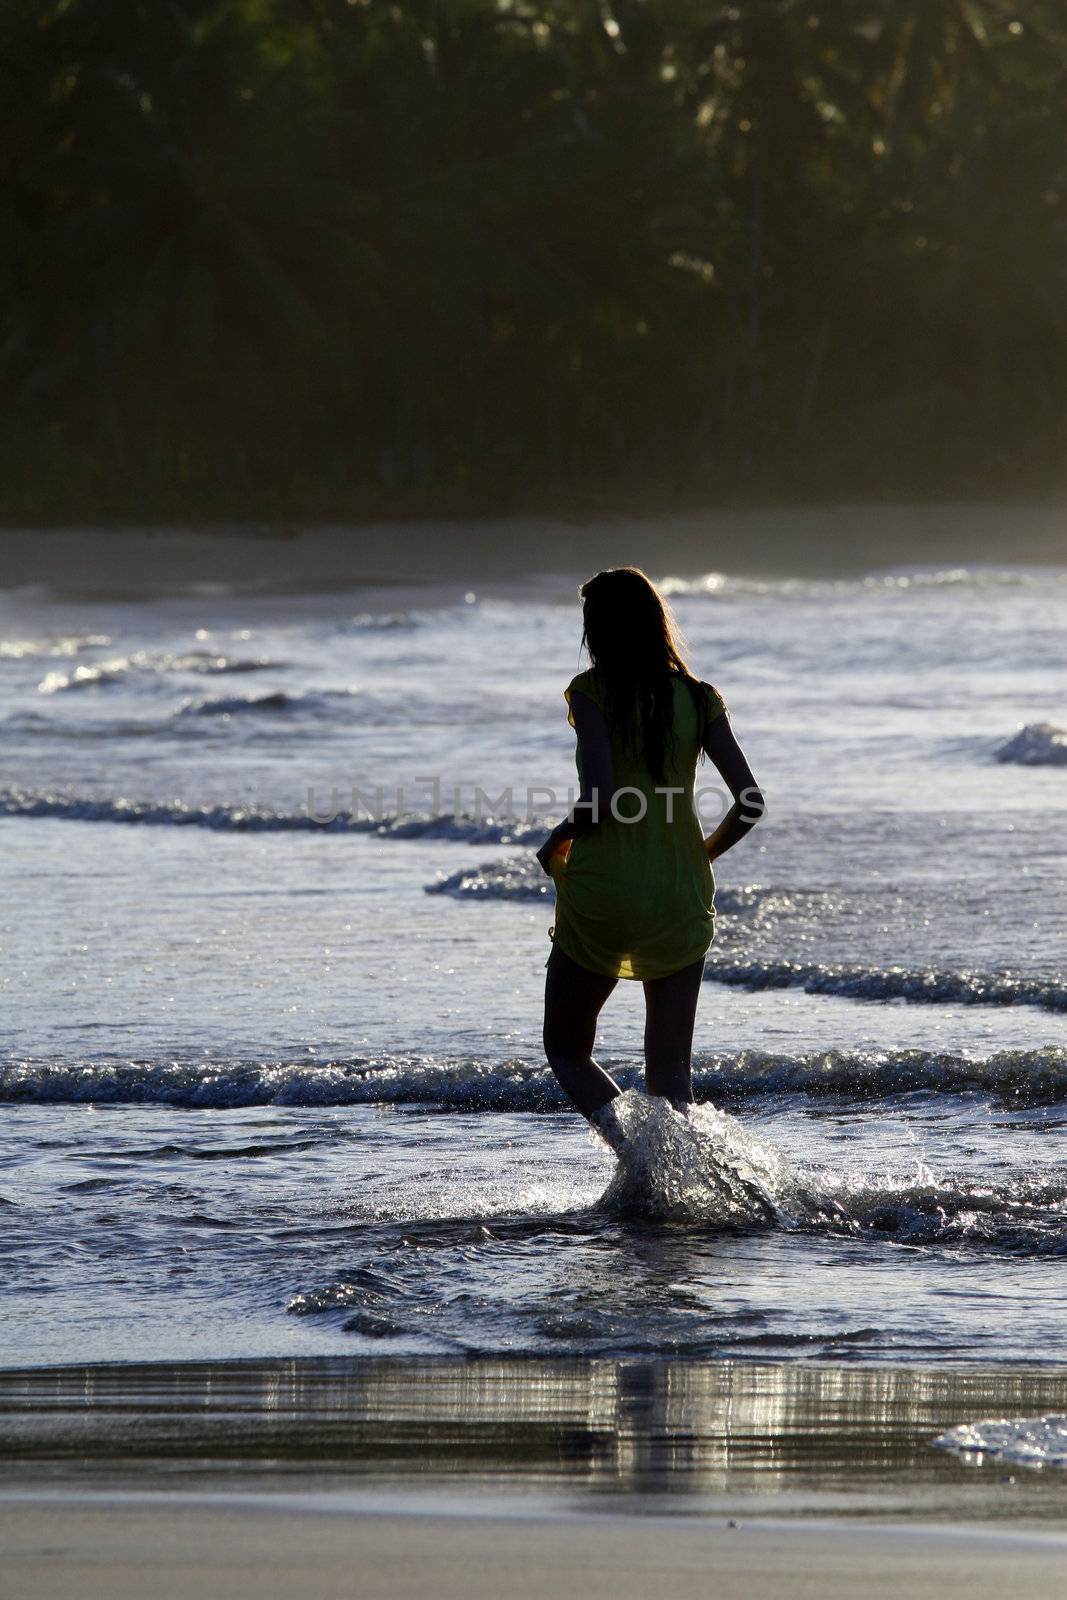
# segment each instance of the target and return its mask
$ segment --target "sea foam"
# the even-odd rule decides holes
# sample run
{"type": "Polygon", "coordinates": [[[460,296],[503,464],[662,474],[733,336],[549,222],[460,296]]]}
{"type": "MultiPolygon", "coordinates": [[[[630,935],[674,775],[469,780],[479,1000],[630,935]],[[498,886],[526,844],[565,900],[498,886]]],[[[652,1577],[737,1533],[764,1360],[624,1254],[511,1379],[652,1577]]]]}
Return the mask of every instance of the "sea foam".
{"type": "Polygon", "coordinates": [[[59,792],[0,788],[0,816],[163,826],[197,827],[220,832],[319,832],[371,834],[381,838],[449,841],[476,844],[510,844],[541,843],[550,824],[517,819],[469,816],[455,813],[414,812],[377,816],[330,809],[324,820],[310,810],[281,811],[253,803],[195,806],[178,799],[170,801],[151,801],[122,796],[93,796],[59,792]]]}
{"type": "MultiPolygon", "coordinates": [[[[42,1104],[152,1104],[228,1108],[268,1105],[329,1106],[420,1103],[469,1112],[536,1112],[564,1110],[568,1103],[547,1065],[522,1059],[383,1055],[375,1057],[289,1061],[209,1057],[139,1059],[9,1059],[0,1063],[0,1102],[18,1101],[42,1104]]],[[[748,1049],[737,1055],[697,1058],[692,1082],[698,1098],[736,1106],[758,1097],[806,1096],[872,1103],[901,1094],[980,1095],[1015,1109],[1067,1102],[1067,1047],[1047,1046],[1039,1049],[1002,1051],[983,1058],[919,1049],[879,1050],[826,1050],[795,1054],[748,1049]]],[[[614,1077],[626,1088],[637,1088],[642,1076],[637,1064],[608,1062],[614,1077]]]]}
{"type": "Polygon", "coordinates": [[[998,1462],[1030,1467],[1067,1466],[1067,1415],[1048,1414],[1042,1417],[987,1420],[961,1425],[948,1430],[931,1441],[934,1446],[960,1455],[978,1464],[987,1456],[998,1462]]]}

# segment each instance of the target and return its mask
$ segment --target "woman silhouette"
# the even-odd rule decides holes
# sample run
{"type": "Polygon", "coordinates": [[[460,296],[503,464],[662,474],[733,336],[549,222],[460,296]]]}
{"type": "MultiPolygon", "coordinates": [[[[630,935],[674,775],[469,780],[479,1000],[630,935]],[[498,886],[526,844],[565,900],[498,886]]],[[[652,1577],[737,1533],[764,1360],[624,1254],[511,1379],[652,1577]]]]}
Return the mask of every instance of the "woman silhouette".
{"type": "Polygon", "coordinates": [[[646,1004],[644,1045],[646,1092],[666,1097],[682,1113],[692,1103],[691,1054],[696,1009],[707,951],[714,937],[714,880],[711,863],[744,836],[764,813],[764,801],[732,730],[724,701],[712,686],[695,678],[687,666],[670,608],[641,569],[626,567],[601,571],[583,586],[583,639],[593,666],[575,676],[565,690],[569,723],[576,729],[579,800],[536,854],[556,887],[556,915],[546,973],[544,1048],[552,1071],[569,1098],[617,1151],[626,1140],[611,1103],[622,1090],[592,1057],[599,1012],[620,977],[643,981],[646,1004]],[[693,802],[696,765],[702,751],[710,756],[733,797],[733,804],[706,840],[693,802]]]}

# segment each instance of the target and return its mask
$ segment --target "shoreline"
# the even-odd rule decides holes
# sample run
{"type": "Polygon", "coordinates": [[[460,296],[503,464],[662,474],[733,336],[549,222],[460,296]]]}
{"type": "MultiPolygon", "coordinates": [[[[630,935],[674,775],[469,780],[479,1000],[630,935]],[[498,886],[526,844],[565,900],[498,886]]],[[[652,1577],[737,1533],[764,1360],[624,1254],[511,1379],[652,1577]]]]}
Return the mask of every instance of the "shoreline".
{"type": "Polygon", "coordinates": [[[43,585],[60,598],[121,600],[182,595],[290,596],[401,587],[415,592],[443,584],[491,586],[572,581],[602,565],[640,564],[656,578],[720,572],[735,577],[844,577],[904,566],[1059,564],[1067,557],[1067,503],[1058,499],[1029,504],[842,505],[796,509],[689,512],[663,516],[423,518],[303,525],[294,523],[16,528],[0,529],[0,585],[7,590],[43,585]]]}
{"type": "Polygon", "coordinates": [[[1067,1413],[1067,1368],[917,1365],[650,1358],[430,1357],[356,1355],[259,1360],[139,1363],[0,1371],[0,1497],[13,1491],[119,1495],[151,1489],[203,1496],[292,1494],[339,1499],[351,1510],[368,1501],[387,1511],[414,1504],[429,1512],[451,1500],[501,1508],[538,1507],[550,1515],[619,1509],[646,1514],[872,1517],[946,1524],[965,1520],[1067,1527],[1062,1475],[988,1459],[982,1465],[931,1444],[947,1428],[991,1417],[1067,1413]]]}

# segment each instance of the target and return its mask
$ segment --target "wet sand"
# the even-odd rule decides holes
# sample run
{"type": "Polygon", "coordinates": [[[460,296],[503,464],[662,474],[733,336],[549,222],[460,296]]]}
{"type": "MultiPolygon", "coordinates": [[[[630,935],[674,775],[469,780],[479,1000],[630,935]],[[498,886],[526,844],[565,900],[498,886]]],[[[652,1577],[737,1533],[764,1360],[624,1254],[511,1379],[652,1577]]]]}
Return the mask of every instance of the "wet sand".
{"type": "Polygon", "coordinates": [[[980,1466],[931,1442],[948,1428],[990,1417],[1028,1417],[1067,1412],[1067,1372],[1061,1367],[962,1367],[719,1360],[363,1357],[108,1365],[0,1372],[0,1493],[22,1490],[124,1493],[151,1487],[185,1493],[289,1493],[367,1496],[396,1510],[418,1497],[567,1513],[615,1508],[732,1515],[741,1507],[767,1514],[884,1516],[946,1522],[1017,1520],[1067,1529],[1063,1473],[1014,1468],[988,1459],[980,1466]]]}
{"type": "Polygon", "coordinates": [[[932,1446],[935,1435],[961,1421],[1067,1410],[1067,1373],[1057,1368],[875,1367],[858,1363],[356,1358],[103,1366],[0,1373],[0,1523],[5,1597],[244,1597],[249,1596],[484,1597],[615,1596],[730,1597],[895,1595],[1048,1596],[1067,1582],[1067,1506],[1061,1473],[970,1461],[932,1446]]]}
{"type": "Polygon", "coordinates": [[[799,1597],[908,1596],[910,1600],[1048,1597],[1061,1591],[1067,1575],[1067,1534],[994,1532],[970,1527],[868,1526],[836,1522],[797,1523],[623,1515],[536,1516],[464,1515],[299,1509],[267,1499],[252,1504],[189,1501],[0,1501],[0,1540],[4,1553],[4,1593],[11,1600],[173,1600],[194,1594],[236,1600],[357,1595],[363,1600],[500,1600],[547,1600],[579,1591],[588,1600],[642,1600],[661,1592],[676,1600],[799,1597]]]}
{"type": "Polygon", "coordinates": [[[0,1372],[0,1492],[27,1488],[223,1490],[370,1492],[407,1501],[416,1491],[485,1497],[511,1494],[553,1510],[599,1507],[613,1498],[727,1511],[749,1501],[804,1514],[870,1513],[942,1519],[1016,1517],[1067,1523],[1061,1473],[1019,1471],[990,1461],[981,1467],[931,1444],[946,1429],[983,1418],[1067,1412],[1067,1372],[1061,1367],[923,1367],[816,1361],[394,1357],[359,1356],[76,1366],[0,1372]]]}

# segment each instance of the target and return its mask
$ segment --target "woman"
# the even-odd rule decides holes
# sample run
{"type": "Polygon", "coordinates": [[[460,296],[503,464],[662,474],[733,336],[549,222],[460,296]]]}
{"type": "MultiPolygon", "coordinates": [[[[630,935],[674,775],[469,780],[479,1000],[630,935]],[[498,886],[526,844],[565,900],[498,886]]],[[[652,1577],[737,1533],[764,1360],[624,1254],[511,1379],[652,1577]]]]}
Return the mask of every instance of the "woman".
{"type": "Polygon", "coordinates": [[[583,643],[593,664],[565,689],[570,724],[576,728],[580,797],[571,814],[553,830],[536,856],[556,885],[556,915],[546,977],[544,1045],[549,1064],[566,1094],[617,1151],[626,1142],[611,1103],[622,1090],[592,1058],[598,1014],[620,977],[643,981],[646,1003],[644,1045],[647,1092],[666,1097],[682,1113],[692,1103],[691,1052],[696,1008],[707,951],[714,937],[713,861],[743,838],[764,812],[764,801],[733,733],[725,704],[713,687],[696,679],[686,665],[670,609],[642,570],[624,567],[602,571],[583,586],[583,643]],[[696,761],[703,751],[710,756],[734,798],[732,806],[706,840],[694,806],[696,761]]]}

